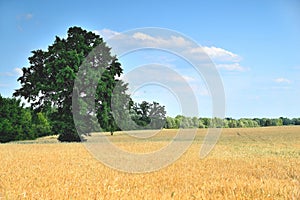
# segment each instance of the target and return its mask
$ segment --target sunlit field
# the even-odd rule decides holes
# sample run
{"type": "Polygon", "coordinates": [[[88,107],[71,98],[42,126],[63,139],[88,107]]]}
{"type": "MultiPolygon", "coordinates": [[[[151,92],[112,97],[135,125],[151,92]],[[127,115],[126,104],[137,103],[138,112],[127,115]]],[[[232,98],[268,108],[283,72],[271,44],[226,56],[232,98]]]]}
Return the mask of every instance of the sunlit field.
{"type": "MultiPolygon", "coordinates": [[[[74,143],[59,143],[53,138],[42,139],[35,141],[21,143],[0,144],[0,199],[300,199],[300,127],[292,126],[290,127],[247,128],[241,129],[223,129],[221,137],[212,152],[204,159],[199,159],[199,152],[205,134],[207,130],[203,129],[198,130],[196,138],[190,148],[179,160],[167,167],[152,173],[133,174],[117,171],[104,165],[93,157],[82,144],[74,143]]],[[[154,137],[146,140],[132,139],[120,131],[113,136],[108,136],[116,145],[128,151],[137,152],[149,152],[157,150],[169,143],[169,139],[176,134],[176,130],[164,130],[154,137]]]]}

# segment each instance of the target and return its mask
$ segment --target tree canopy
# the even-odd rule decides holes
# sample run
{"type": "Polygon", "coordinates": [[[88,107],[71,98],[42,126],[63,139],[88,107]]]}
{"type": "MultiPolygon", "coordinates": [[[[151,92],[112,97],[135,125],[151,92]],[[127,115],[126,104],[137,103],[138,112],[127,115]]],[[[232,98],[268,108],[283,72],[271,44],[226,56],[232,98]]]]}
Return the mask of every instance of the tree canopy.
{"type": "Polygon", "coordinates": [[[0,95],[0,142],[8,142],[18,140],[23,140],[34,139],[41,136],[50,135],[51,133],[51,126],[46,116],[42,113],[36,113],[28,108],[24,108],[24,104],[21,104],[20,99],[10,98],[5,98],[0,95]]]}
{"type": "Polygon", "coordinates": [[[160,105],[158,102],[149,103],[149,102],[144,101],[141,103],[135,103],[132,108],[132,120],[134,121],[138,128],[140,127],[144,129],[159,129],[163,127],[164,127],[165,122],[166,118],[166,114],[165,107],[160,105]]]}
{"type": "MultiPolygon", "coordinates": [[[[82,137],[76,132],[78,131],[82,134],[87,134],[93,131],[101,131],[96,129],[95,123],[99,123],[102,131],[110,131],[112,135],[113,132],[121,128],[134,129],[138,127],[151,128],[162,128],[166,112],[164,107],[155,102],[152,103],[144,102],[140,104],[134,104],[129,94],[126,93],[128,85],[122,81],[118,79],[123,72],[123,70],[115,55],[111,55],[110,49],[99,35],[86,31],[79,27],[71,27],[68,31],[67,38],[62,39],[56,36],[55,41],[49,46],[47,50],[38,50],[32,51],[32,55],[29,59],[30,66],[22,68],[23,74],[18,80],[21,84],[21,88],[15,91],[14,97],[22,97],[29,103],[36,112],[42,111],[48,113],[51,120],[51,129],[55,134],[59,134],[59,141],[81,141],[82,137]],[[117,122],[115,118],[124,119],[117,122]],[[79,101],[72,101],[77,98],[79,101]]],[[[38,120],[42,122],[41,116],[38,116],[38,120]]],[[[35,127],[39,129],[42,127],[35,127]]]]}
{"type": "Polygon", "coordinates": [[[72,97],[74,82],[77,73],[83,62],[92,50],[96,48],[101,51],[94,54],[95,59],[102,62],[96,63],[91,64],[90,68],[101,69],[105,71],[101,80],[99,80],[97,94],[95,101],[99,103],[97,106],[99,114],[99,121],[101,121],[104,129],[108,129],[111,122],[106,123],[105,120],[111,121],[111,116],[107,115],[110,113],[110,103],[112,91],[116,81],[116,77],[120,76],[123,71],[120,64],[115,57],[111,55],[109,48],[100,36],[77,27],[73,27],[68,30],[67,38],[63,39],[56,37],[54,43],[49,46],[47,50],[38,50],[32,51],[33,55],[29,58],[30,66],[22,68],[23,74],[18,80],[21,84],[21,88],[14,93],[14,97],[22,97],[30,103],[34,109],[42,110],[46,107],[54,107],[55,111],[52,116],[55,123],[53,123],[53,131],[59,135],[59,141],[80,141],[80,137],[76,132],[72,114],[72,97]]]}

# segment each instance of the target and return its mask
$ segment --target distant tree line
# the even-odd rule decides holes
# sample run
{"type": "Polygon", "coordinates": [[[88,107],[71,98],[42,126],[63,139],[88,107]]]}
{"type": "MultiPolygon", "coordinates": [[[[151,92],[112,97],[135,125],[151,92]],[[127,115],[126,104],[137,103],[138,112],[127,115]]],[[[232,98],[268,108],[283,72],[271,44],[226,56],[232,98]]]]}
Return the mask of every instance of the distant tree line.
{"type": "MultiPolygon", "coordinates": [[[[22,104],[20,99],[12,98],[5,98],[0,95],[0,143],[22,140],[32,140],[44,136],[55,135],[59,133],[57,129],[59,121],[57,108],[49,107],[44,107],[42,110],[26,107],[22,104]]],[[[96,131],[111,131],[127,130],[150,129],[161,129],[164,125],[166,112],[164,106],[162,106],[156,102],[151,103],[144,101],[141,103],[135,103],[131,102],[129,113],[129,119],[121,118],[123,124],[120,128],[114,120],[109,129],[105,127],[101,130],[93,130],[96,131]]],[[[97,120],[101,120],[100,115],[97,120]]]]}
{"type": "MultiPolygon", "coordinates": [[[[209,118],[187,117],[182,115],[178,115],[174,118],[170,117],[165,117],[165,108],[156,102],[151,103],[144,101],[141,103],[135,103],[131,102],[131,108],[129,111],[129,121],[122,117],[123,126],[119,127],[115,124],[114,130],[127,130],[150,129],[159,129],[162,127],[167,129],[190,128],[207,128],[211,127],[226,128],[239,128],[256,127],[277,126],[300,125],[300,118],[294,118],[290,119],[285,117],[275,118],[243,118],[239,119],[227,118],[223,119],[217,118],[209,118]]],[[[0,143],[19,140],[28,140],[35,139],[39,137],[57,134],[56,123],[60,123],[57,119],[57,110],[51,107],[45,108],[42,111],[24,107],[20,100],[15,98],[5,98],[0,95],[0,143]]],[[[104,129],[101,131],[110,131],[105,129],[104,129]]]]}
{"type": "Polygon", "coordinates": [[[174,118],[170,117],[166,117],[166,121],[164,127],[164,128],[168,129],[187,128],[206,128],[211,127],[222,128],[237,128],[258,127],[277,126],[300,125],[300,118],[294,118],[290,119],[285,117],[275,118],[243,118],[239,119],[227,118],[223,119],[217,118],[210,119],[212,118],[206,118],[188,117],[180,115],[178,115],[174,118]]]}

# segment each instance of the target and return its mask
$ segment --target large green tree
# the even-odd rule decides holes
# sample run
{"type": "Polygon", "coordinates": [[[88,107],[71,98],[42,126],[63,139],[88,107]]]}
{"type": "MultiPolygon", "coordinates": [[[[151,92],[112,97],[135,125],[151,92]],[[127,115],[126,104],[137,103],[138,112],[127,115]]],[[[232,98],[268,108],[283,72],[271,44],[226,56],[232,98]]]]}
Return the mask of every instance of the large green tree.
{"type": "MultiPolygon", "coordinates": [[[[18,80],[21,84],[21,88],[14,93],[14,96],[19,96],[24,98],[31,104],[34,109],[42,110],[46,107],[54,108],[55,112],[53,112],[51,117],[52,121],[52,130],[59,135],[59,141],[80,141],[80,136],[77,134],[72,113],[72,98],[74,83],[80,66],[84,64],[85,68],[91,69],[95,71],[102,71],[102,77],[98,81],[97,88],[91,88],[97,90],[94,99],[96,103],[98,118],[102,129],[112,131],[112,119],[110,103],[113,89],[117,81],[116,77],[120,76],[122,72],[121,66],[116,57],[111,55],[110,49],[99,35],[86,31],[79,27],[73,27],[68,30],[67,38],[63,39],[56,37],[54,43],[49,46],[47,50],[38,50],[32,51],[33,55],[29,58],[30,66],[22,68],[23,74],[18,80]]],[[[85,83],[90,81],[94,82],[97,77],[86,77],[85,83]]],[[[77,91],[78,99],[82,94],[87,91],[77,91]]],[[[86,74],[91,75],[91,73],[86,74]]]]}

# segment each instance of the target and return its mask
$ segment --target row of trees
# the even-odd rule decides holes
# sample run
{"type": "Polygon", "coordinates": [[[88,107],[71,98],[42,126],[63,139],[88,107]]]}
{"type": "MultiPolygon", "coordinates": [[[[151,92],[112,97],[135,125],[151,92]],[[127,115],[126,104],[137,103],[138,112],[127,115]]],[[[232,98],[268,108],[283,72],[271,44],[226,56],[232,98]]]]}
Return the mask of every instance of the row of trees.
{"type": "MultiPolygon", "coordinates": [[[[130,102],[131,106],[129,112],[129,120],[122,118],[121,120],[124,124],[119,124],[114,121],[115,130],[127,130],[150,129],[159,129],[162,127],[169,129],[184,128],[201,128],[216,127],[233,128],[256,127],[272,126],[293,125],[300,125],[300,118],[295,118],[291,119],[282,117],[276,119],[262,118],[255,118],[251,119],[247,118],[236,119],[230,118],[221,119],[217,118],[207,118],[187,117],[179,115],[174,118],[170,117],[165,117],[166,112],[163,106],[161,106],[156,102],[151,103],[144,101],[141,103],[136,103],[130,102]]],[[[3,98],[0,94],[0,143],[18,140],[22,140],[35,139],[39,137],[50,135],[57,134],[56,129],[58,121],[57,118],[57,110],[49,107],[46,112],[40,112],[31,108],[25,108],[19,99],[11,98],[3,98]]]]}
{"type": "Polygon", "coordinates": [[[300,125],[300,118],[296,118],[290,119],[285,117],[275,118],[269,119],[271,118],[252,118],[254,119],[246,118],[237,119],[229,118],[222,119],[218,118],[212,118],[214,119],[208,118],[186,117],[181,115],[177,115],[175,118],[169,117],[166,118],[166,122],[164,126],[164,128],[168,129],[187,128],[204,128],[213,127],[222,128],[220,127],[227,128],[235,128],[258,127],[275,126],[292,125],[300,125]]]}
{"type": "Polygon", "coordinates": [[[43,113],[39,112],[35,112],[28,108],[24,108],[24,104],[23,106],[20,102],[21,101],[14,98],[3,98],[0,94],[0,142],[7,142],[16,140],[20,140],[35,139],[35,138],[53,134],[51,130],[51,126],[47,118],[43,113]]]}
{"type": "MultiPolygon", "coordinates": [[[[0,143],[21,140],[32,140],[41,137],[57,134],[58,123],[62,123],[57,120],[57,109],[51,108],[45,109],[41,112],[28,107],[24,107],[20,100],[15,98],[5,98],[0,95],[0,143]]],[[[111,126],[113,127],[113,131],[122,130],[154,129],[159,129],[163,127],[165,122],[164,118],[166,113],[164,107],[155,102],[151,103],[144,101],[141,103],[131,103],[129,114],[129,120],[121,119],[124,124],[119,125],[115,120],[111,126]]],[[[93,129],[93,131],[111,131],[104,128],[100,130],[93,129]]]]}

